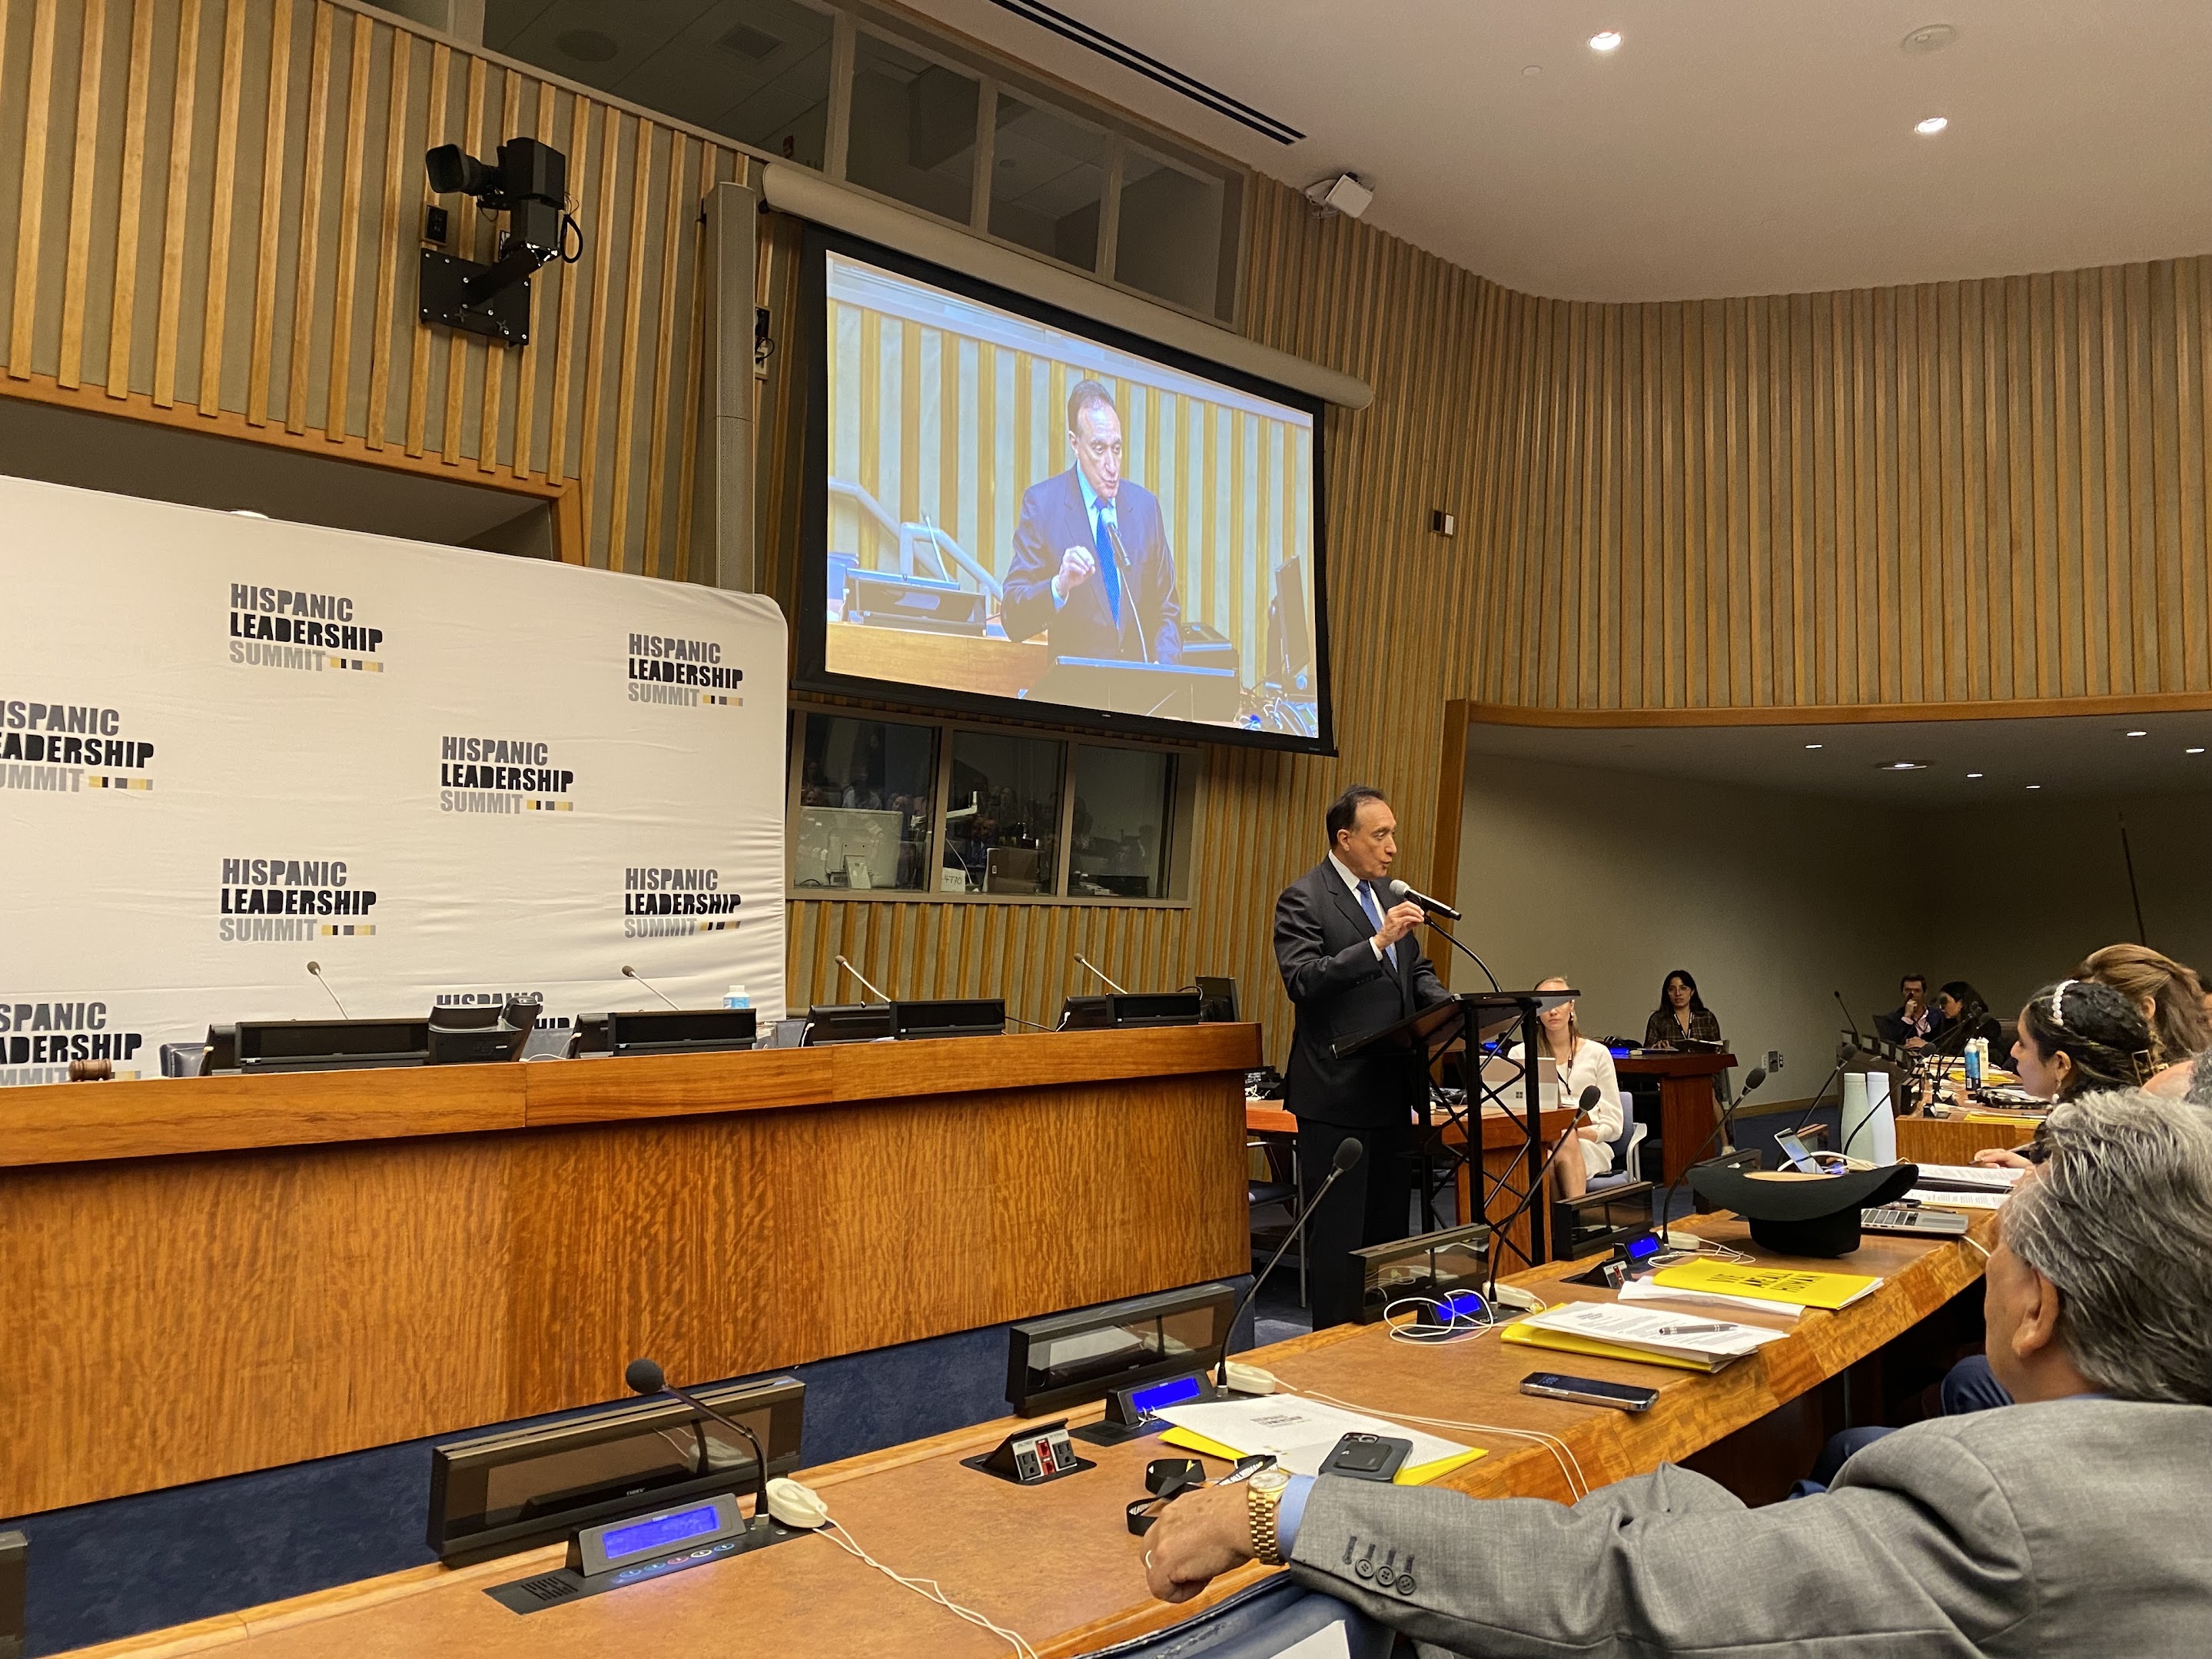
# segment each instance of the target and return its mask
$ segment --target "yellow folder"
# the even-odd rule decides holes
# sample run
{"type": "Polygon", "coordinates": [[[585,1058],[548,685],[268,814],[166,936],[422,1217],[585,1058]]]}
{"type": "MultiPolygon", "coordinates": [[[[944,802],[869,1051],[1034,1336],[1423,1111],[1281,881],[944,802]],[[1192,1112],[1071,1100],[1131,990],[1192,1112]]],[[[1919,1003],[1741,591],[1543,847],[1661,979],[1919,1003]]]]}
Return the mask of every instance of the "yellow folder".
{"type": "Polygon", "coordinates": [[[1839,1310],[1869,1294],[1882,1282],[1878,1277],[1813,1271],[1758,1263],[1738,1265],[1718,1261],[1697,1261],[1664,1267],[1653,1277],[1656,1284],[1670,1288],[1727,1294],[1802,1308],[1839,1310]]]}

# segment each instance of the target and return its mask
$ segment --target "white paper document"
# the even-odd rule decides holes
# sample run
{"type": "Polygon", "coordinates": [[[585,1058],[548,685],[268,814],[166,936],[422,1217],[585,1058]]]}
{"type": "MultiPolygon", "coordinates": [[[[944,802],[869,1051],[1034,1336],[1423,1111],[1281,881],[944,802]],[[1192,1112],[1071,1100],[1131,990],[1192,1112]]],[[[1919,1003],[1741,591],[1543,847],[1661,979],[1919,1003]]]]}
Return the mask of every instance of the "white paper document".
{"type": "Polygon", "coordinates": [[[2009,1196],[2009,1192],[1948,1191],[1924,1188],[1913,1188],[1905,1196],[1924,1206],[1972,1210],[1996,1210],[2001,1207],[2009,1196]]]}
{"type": "Polygon", "coordinates": [[[1795,1304],[1763,1300],[1723,1292],[1705,1291],[1658,1285],[1647,1278],[1624,1282],[1618,1293],[1623,1302],[1668,1302],[1747,1310],[1794,1319],[1803,1310],[1795,1304]]]}
{"type": "Polygon", "coordinates": [[[1153,1415],[1249,1455],[1271,1452],[1290,1473],[1314,1475],[1343,1435],[1355,1431],[1409,1439],[1413,1446],[1404,1464],[1412,1468],[1462,1454],[1470,1449],[1390,1421],[1289,1395],[1277,1395],[1163,1407],[1153,1415]]]}
{"type": "Polygon", "coordinates": [[[1574,1302],[1528,1317],[1524,1322],[1534,1328],[1565,1333],[1595,1340],[1661,1352],[1714,1357],[1741,1357],[1787,1334],[1779,1330],[1650,1309],[1596,1302],[1574,1302]]]}
{"type": "Polygon", "coordinates": [[[1953,1165],[1923,1163],[1917,1165],[1922,1184],[1941,1187],[1950,1186],[1976,1191],[2009,1192],[2026,1170],[2007,1166],[1986,1165],[1953,1165]]]}

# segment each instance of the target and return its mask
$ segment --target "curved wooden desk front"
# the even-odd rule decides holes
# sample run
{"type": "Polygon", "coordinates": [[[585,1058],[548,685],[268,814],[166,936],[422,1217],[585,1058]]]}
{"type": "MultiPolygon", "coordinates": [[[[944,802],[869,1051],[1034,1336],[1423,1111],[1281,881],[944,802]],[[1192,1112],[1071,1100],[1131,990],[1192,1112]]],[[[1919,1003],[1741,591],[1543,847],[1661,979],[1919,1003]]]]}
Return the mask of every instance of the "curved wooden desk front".
{"type": "MultiPolygon", "coordinates": [[[[560,1564],[561,1546],[450,1573],[431,1566],[88,1650],[80,1659],[159,1659],[240,1644],[238,1659],[344,1659],[456,1653],[511,1659],[647,1652],[671,1659],[714,1659],[734,1651],[821,1659],[1004,1659],[1007,1644],[890,1583],[824,1540],[807,1539],[526,1617],[511,1613],[482,1591],[560,1564]]],[[[1577,1373],[1660,1388],[1660,1401],[1641,1417],[1518,1394],[1517,1379],[1560,1357],[1484,1339],[1435,1349],[1392,1342],[1383,1327],[1338,1327],[1253,1354],[1295,1389],[1327,1393],[1386,1415],[1394,1410],[1561,1437],[1592,1488],[1670,1461],[1691,1461],[1725,1480],[1730,1455],[1783,1461],[1812,1450],[1774,1431],[1783,1423],[1818,1429],[1823,1384],[1899,1337],[1978,1277],[1980,1255],[1965,1244],[1869,1236],[1849,1262],[1805,1263],[1884,1275],[1881,1289],[1839,1314],[1813,1312],[1795,1322],[1748,1314],[1791,1334],[1713,1376],[1589,1357],[1572,1360],[1577,1373]]],[[[939,1579],[948,1596],[1026,1636],[1048,1659],[1076,1655],[1175,1622],[1268,1571],[1251,1565],[1218,1581],[1203,1600],[1177,1609],[1150,1600],[1141,1571],[1142,1543],[1125,1534],[1122,1505],[1142,1493],[1145,1462],[1170,1449],[1154,1437],[1083,1450],[1097,1468],[1024,1490],[960,1467],[957,1459],[991,1447],[1016,1425],[1006,1420],[850,1460],[804,1474],[861,1547],[902,1571],[939,1579]]],[[[1479,1497],[1569,1497],[1560,1465],[1540,1446],[1492,1433],[1445,1431],[1489,1453],[1439,1483],[1479,1497]]],[[[1547,1297],[1602,1298],[1607,1292],[1559,1284],[1550,1267],[1512,1277],[1547,1297]]],[[[1701,1217],[1698,1229],[1735,1244],[1747,1243],[1741,1223],[1701,1217]]],[[[1101,1415],[1095,1405],[1068,1414],[1079,1422],[1101,1415]]]]}
{"type": "Polygon", "coordinates": [[[619,1398],[626,1360],[650,1352],[678,1380],[732,1376],[1249,1271],[1241,1074],[1259,1061],[1256,1026],[1211,1025],[1159,1030],[1076,1032],[698,1056],[55,1085],[4,1091],[0,1177],[0,1515],[24,1514],[619,1398]]]}

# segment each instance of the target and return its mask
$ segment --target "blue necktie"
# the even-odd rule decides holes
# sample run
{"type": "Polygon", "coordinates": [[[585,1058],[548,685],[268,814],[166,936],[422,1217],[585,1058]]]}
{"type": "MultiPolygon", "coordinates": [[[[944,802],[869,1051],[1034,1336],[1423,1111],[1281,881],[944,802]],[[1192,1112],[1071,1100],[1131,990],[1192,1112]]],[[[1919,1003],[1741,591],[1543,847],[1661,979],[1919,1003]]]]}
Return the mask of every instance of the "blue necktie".
{"type": "MultiPolygon", "coordinates": [[[[1383,924],[1382,915],[1370,883],[1363,880],[1358,884],[1358,892],[1363,908],[1378,935],[1382,931],[1383,924]]],[[[1384,959],[1395,961],[1395,945],[1384,948],[1384,959]]]]}
{"type": "Polygon", "coordinates": [[[1117,629],[1121,623],[1121,589],[1120,574],[1104,514],[1104,505],[1102,501],[1097,508],[1094,520],[1094,538],[1097,557],[1110,609],[1117,629]]]}

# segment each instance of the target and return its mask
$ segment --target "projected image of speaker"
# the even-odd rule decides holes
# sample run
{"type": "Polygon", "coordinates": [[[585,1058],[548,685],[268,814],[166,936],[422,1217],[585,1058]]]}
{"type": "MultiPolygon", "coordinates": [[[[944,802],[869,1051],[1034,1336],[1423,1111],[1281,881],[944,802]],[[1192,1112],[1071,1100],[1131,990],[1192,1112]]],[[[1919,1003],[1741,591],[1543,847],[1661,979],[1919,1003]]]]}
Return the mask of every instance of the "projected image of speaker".
{"type": "Polygon", "coordinates": [[[811,408],[802,453],[794,687],[1130,732],[1333,753],[1323,571],[1328,514],[1321,510],[1324,403],[1305,392],[825,228],[809,227],[799,252],[796,337],[805,341],[811,408]],[[976,398],[975,362],[1029,364],[1036,390],[976,398]],[[910,460],[916,449],[958,458],[961,488],[916,494],[910,460]],[[943,348],[902,366],[900,343],[919,329],[943,348]]]}
{"type": "Polygon", "coordinates": [[[515,999],[501,1005],[433,1007],[428,1018],[427,1063],[433,1065],[491,1063],[517,1060],[532,1036],[541,1008],[536,1001],[515,999]]]}

